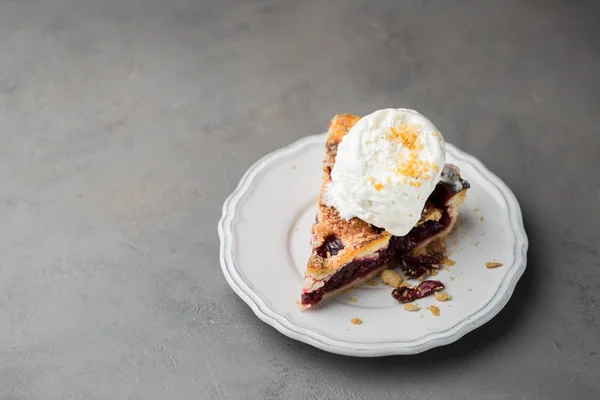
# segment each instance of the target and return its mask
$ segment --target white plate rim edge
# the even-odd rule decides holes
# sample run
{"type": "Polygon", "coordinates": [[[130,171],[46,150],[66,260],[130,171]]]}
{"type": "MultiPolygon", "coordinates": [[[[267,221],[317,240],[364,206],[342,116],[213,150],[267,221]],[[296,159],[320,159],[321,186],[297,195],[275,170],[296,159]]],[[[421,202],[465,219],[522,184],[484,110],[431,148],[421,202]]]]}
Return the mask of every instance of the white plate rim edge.
{"type": "Polygon", "coordinates": [[[514,263],[491,299],[486,305],[445,331],[427,334],[414,341],[393,341],[365,344],[334,340],[296,325],[267,306],[257,293],[253,291],[238,273],[233,257],[232,240],[232,229],[238,206],[262,171],[274,161],[289,154],[295,153],[310,145],[324,143],[327,133],[302,138],[288,145],[268,153],[257,161],[246,171],[236,188],[223,204],[221,218],[218,224],[218,233],[220,240],[220,262],[222,271],[229,285],[242,300],[248,304],[257,317],[288,337],[308,344],[325,351],[348,356],[366,357],[417,354],[435,347],[446,345],[455,342],[466,334],[483,325],[499,313],[508,302],[520,278],[525,271],[527,260],[528,240],[524,227],[521,210],[515,195],[501,179],[488,169],[475,157],[448,143],[446,145],[456,158],[471,164],[482,176],[490,181],[503,196],[507,205],[512,229],[515,236],[515,258],[514,263]],[[441,334],[445,335],[440,337],[431,337],[441,334]],[[502,290],[502,296],[496,296],[502,290]]]}

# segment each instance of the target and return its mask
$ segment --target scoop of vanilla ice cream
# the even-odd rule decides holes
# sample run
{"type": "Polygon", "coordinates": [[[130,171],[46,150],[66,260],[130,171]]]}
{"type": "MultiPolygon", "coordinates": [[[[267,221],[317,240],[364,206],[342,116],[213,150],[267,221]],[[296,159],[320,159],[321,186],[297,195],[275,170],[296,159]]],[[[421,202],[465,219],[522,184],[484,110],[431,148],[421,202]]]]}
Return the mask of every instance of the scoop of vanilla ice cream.
{"type": "Polygon", "coordinates": [[[357,122],[339,144],[335,163],[331,173],[331,181],[327,184],[323,193],[324,203],[335,208],[344,219],[356,217],[383,229],[396,236],[406,235],[418,222],[427,199],[439,181],[445,162],[445,142],[438,130],[429,120],[416,111],[407,109],[383,109],[366,116],[357,122]]]}

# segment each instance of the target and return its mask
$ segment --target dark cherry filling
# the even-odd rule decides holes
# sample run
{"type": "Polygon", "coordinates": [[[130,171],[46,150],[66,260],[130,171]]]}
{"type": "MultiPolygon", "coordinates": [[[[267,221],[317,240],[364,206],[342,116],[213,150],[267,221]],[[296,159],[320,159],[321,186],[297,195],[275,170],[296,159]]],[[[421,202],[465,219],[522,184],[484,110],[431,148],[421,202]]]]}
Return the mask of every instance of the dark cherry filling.
{"type": "MultiPolygon", "coordinates": [[[[394,260],[402,260],[401,266],[406,274],[411,277],[421,276],[429,266],[427,256],[413,257],[403,260],[403,256],[412,250],[420,243],[444,230],[450,223],[450,217],[446,205],[449,199],[456,194],[448,184],[440,183],[428,199],[429,203],[443,211],[439,221],[428,221],[414,228],[406,236],[392,236],[389,243],[388,247],[377,252],[375,257],[367,259],[357,259],[347,264],[334,276],[325,283],[323,287],[311,292],[303,293],[300,298],[303,305],[313,305],[318,303],[324,295],[367,275],[374,270],[394,260]]],[[[334,236],[329,236],[321,246],[315,250],[321,257],[326,257],[328,252],[333,256],[343,249],[343,244],[334,236]]],[[[442,260],[436,260],[437,265],[442,260]]]]}
{"type": "Polygon", "coordinates": [[[334,235],[330,235],[325,239],[324,243],[315,250],[318,255],[324,258],[337,255],[336,254],[344,248],[343,243],[334,235]]]}
{"type": "Polygon", "coordinates": [[[405,303],[411,302],[417,299],[419,299],[444,288],[444,284],[441,281],[428,280],[421,282],[418,286],[413,288],[409,287],[403,287],[397,288],[392,291],[392,296],[400,302],[405,303]]]}
{"type": "Polygon", "coordinates": [[[406,256],[402,257],[400,261],[400,266],[405,275],[410,278],[416,278],[430,274],[432,268],[438,268],[442,260],[442,254],[435,253],[433,254],[426,254],[414,257],[406,256]]]}

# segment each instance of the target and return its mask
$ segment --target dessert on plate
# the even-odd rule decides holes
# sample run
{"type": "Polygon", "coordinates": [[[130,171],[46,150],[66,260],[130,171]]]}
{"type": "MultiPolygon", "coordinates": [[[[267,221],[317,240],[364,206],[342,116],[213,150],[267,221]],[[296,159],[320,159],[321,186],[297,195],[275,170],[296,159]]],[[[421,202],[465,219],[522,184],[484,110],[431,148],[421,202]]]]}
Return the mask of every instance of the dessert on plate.
{"type": "MultiPolygon", "coordinates": [[[[330,122],[323,165],[324,176],[318,203],[317,215],[312,234],[312,253],[307,263],[301,297],[301,307],[312,307],[322,300],[353,288],[381,273],[384,269],[399,266],[407,277],[424,277],[440,267],[445,247],[445,240],[457,219],[459,207],[464,200],[469,183],[462,179],[458,167],[445,163],[445,141],[432,123],[416,111],[405,109],[383,109],[362,118],[348,114],[336,115],[330,122]]],[[[439,281],[423,281],[415,288],[396,288],[392,295],[400,301],[411,301],[443,286],[439,281]]]]}

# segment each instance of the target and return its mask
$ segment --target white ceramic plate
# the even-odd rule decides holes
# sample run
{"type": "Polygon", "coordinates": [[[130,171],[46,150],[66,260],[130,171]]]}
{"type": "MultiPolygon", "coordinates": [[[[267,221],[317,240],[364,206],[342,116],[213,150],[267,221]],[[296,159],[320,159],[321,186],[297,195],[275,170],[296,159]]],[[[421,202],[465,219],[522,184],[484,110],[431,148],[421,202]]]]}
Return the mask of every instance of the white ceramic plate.
{"type": "Polygon", "coordinates": [[[308,311],[300,312],[296,303],[299,298],[305,264],[311,251],[310,229],[316,214],[316,201],[321,181],[321,164],[326,134],[305,138],[265,156],[249,169],[232,195],[225,201],[219,226],[221,266],[226,279],[234,290],[252,309],[259,318],[287,336],[333,353],[355,356],[377,356],[418,353],[434,347],[449,344],[488,321],[500,311],[508,301],[526,265],[527,240],[518,203],[509,188],[475,158],[447,143],[447,162],[459,165],[463,177],[472,184],[454,230],[448,239],[449,257],[457,263],[434,278],[443,281],[452,300],[438,303],[432,296],[419,300],[420,312],[407,312],[391,295],[391,288],[380,283],[376,286],[365,285],[308,311]],[[502,267],[487,270],[485,263],[494,260],[504,263],[502,267]],[[434,317],[427,308],[430,304],[440,308],[440,316],[434,317]],[[351,324],[351,317],[363,320],[361,325],[351,324]]]}

